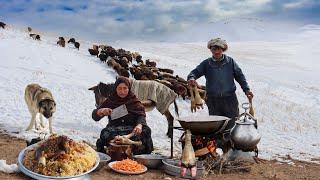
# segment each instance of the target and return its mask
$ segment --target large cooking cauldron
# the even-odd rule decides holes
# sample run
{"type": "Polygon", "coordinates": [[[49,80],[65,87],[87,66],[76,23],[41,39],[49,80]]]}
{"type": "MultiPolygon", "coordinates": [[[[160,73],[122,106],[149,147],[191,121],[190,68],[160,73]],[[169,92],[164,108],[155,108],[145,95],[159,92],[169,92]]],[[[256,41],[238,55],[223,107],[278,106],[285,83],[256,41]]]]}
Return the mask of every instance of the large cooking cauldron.
{"type": "Polygon", "coordinates": [[[211,116],[207,115],[195,116],[190,115],[192,116],[181,117],[177,119],[179,122],[182,128],[187,129],[189,129],[193,135],[200,135],[213,134],[221,132],[224,130],[228,123],[231,119],[227,117],[221,116],[217,116],[213,115],[211,116]]]}

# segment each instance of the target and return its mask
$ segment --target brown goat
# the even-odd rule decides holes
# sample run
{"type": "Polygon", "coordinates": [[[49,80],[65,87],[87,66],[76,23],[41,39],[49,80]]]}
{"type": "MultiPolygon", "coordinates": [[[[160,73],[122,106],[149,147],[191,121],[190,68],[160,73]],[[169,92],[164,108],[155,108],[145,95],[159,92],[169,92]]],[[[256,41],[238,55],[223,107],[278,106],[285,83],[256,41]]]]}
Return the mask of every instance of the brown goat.
{"type": "Polygon", "coordinates": [[[105,50],[103,51],[107,50],[107,46],[105,45],[100,45],[97,47],[101,49],[99,50],[105,50]]]}
{"type": "Polygon", "coordinates": [[[109,67],[116,68],[114,67],[119,65],[120,67],[120,64],[116,62],[116,60],[112,58],[107,61],[107,64],[109,67]]]}
{"type": "Polygon", "coordinates": [[[68,43],[75,43],[75,41],[76,43],[75,38],[70,38],[68,41],[68,43]]]}
{"type": "Polygon", "coordinates": [[[126,57],[123,57],[121,58],[117,61],[121,66],[125,68],[129,68],[129,63],[128,65],[129,62],[126,57]]]}
{"type": "Polygon", "coordinates": [[[33,38],[35,40],[40,40],[40,35],[36,34],[29,34],[29,36],[33,38]]]}
{"type": "Polygon", "coordinates": [[[122,76],[126,77],[130,77],[130,75],[128,71],[129,70],[124,69],[126,68],[121,67],[119,71],[120,71],[119,75],[122,76]]]}
{"type": "Polygon", "coordinates": [[[187,88],[185,86],[178,82],[174,82],[176,83],[172,83],[172,87],[173,85],[172,89],[185,100],[185,98],[188,94],[187,93],[187,88]]]}
{"type": "Polygon", "coordinates": [[[106,62],[107,60],[110,56],[109,56],[102,51],[101,52],[98,56],[99,58],[102,62],[106,62]]]}
{"type": "Polygon", "coordinates": [[[132,63],[132,59],[133,59],[132,55],[129,51],[124,55],[130,63],[132,63]]]}
{"type": "Polygon", "coordinates": [[[125,54],[126,52],[126,50],[121,48],[117,50],[117,56],[121,56],[125,54]]]}
{"type": "Polygon", "coordinates": [[[139,80],[143,79],[142,78],[143,75],[145,77],[142,72],[141,69],[142,68],[136,67],[131,67],[129,68],[131,73],[135,79],[139,80]]]}
{"type": "Polygon", "coordinates": [[[156,67],[156,62],[152,61],[151,62],[148,58],[146,61],[146,65],[150,67],[156,67]]]}
{"type": "Polygon", "coordinates": [[[175,72],[173,70],[169,69],[162,68],[158,68],[159,70],[159,71],[168,73],[173,74],[175,72]]]}
{"type": "Polygon", "coordinates": [[[94,55],[98,57],[99,51],[100,50],[94,49],[88,49],[88,50],[90,54],[90,55],[94,55]]]}
{"type": "Polygon", "coordinates": [[[80,44],[79,42],[75,42],[74,44],[75,48],[79,50],[80,44]]]}
{"type": "Polygon", "coordinates": [[[136,59],[139,54],[138,52],[132,52],[131,55],[132,53],[132,58],[135,59],[136,59]]]}
{"type": "Polygon", "coordinates": [[[110,59],[107,61],[106,62],[109,67],[113,67],[113,60],[115,63],[115,60],[114,59],[110,59]]]}
{"type": "Polygon", "coordinates": [[[180,77],[177,75],[176,74],[176,79],[180,82],[184,84],[188,84],[188,83],[184,78],[180,77]]]}
{"type": "Polygon", "coordinates": [[[5,29],[6,24],[4,22],[0,22],[0,27],[4,29],[5,29]]]}
{"type": "Polygon", "coordinates": [[[91,49],[98,50],[99,50],[99,46],[97,45],[93,45],[93,48],[91,49]]]}
{"type": "Polygon", "coordinates": [[[62,47],[65,47],[65,41],[63,37],[59,37],[59,40],[57,42],[58,45],[62,47]]]}
{"type": "Polygon", "coordinates": [[[136,62],[139,64],[143,64],[142,56],[140,55],[139,54],[136,58],[136,62]]]}
{"type": "Polygon", "coordinates": [[[130,76],[128,71],[124,68],[118,63],[116,63],[113,67],[115,71],[116,71],[118,75],[128,77],[130,76]]]}
{"type": "Polygon", "coordinates": [[[169,78],[176,79],[174,75],[173,77],[173,74],[168,73],[159,71],[158,73],[160,78],[169,78]]]}
{"type": "Polygon", "coordinates": [[[112,57],[112,58],[116,56],[117,55],[117,51],[112,47],[111,46],[107,46],[106,49],[107,50],[100,51],[106,54],[108,56],[112,57]]]}

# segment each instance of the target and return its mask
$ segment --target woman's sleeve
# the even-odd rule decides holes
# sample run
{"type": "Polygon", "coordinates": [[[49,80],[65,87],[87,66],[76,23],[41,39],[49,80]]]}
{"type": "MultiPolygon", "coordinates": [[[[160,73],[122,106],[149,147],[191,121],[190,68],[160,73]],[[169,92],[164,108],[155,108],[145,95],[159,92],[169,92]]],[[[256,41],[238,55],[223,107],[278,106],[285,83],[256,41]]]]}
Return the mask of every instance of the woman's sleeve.
{"type": "Polygon", "coordinates": [[[101,119],[105,116],[100,117],[97,113],[98,110],[102,108],[105,108],[106,107],[106,103],[108,102],[104,101],[98,108],[93,110],[92,115],[92,119],[96,121],[102,120],[101,119]]]}
{"type": "Polygon", "coordinates": [[[146,117],[142,115],[139,115],[137,118],[137,124],[147,125],[146,122],[146,117]]]}
{"type": "Polygon", "coordinates": [[[92,118],[93,120],[98,121],[102,119],[102,117],[100,117],[97,113],[98,109],[94,109],[92,113],[92,118]]]}

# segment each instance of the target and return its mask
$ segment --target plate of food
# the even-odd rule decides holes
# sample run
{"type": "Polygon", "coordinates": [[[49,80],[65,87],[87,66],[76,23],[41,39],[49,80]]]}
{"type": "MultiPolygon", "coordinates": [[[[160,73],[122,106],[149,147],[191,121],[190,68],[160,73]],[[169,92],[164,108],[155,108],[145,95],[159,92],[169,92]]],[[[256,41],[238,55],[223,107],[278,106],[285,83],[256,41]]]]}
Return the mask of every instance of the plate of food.
{"type": "Polygon", "coordinates": [[[66,136],[51,135],[47,140],[41,141],[36,144],[27,147],[20,152],[18,158],[18,165],[20,170],[25,174],[33,178],[38,179],[81,179],[89,173],[96,169],[99,164],[100,159],[95,150],[85,143],[83,142],[78,142],[71,139],[66,136]]]}
{"type": "Polygon", "coordinates": [[[123,174],[133,175],[145,173],[147,171],[147,167],[141,164],[136,161],[129,159],[123,159],[125,160],[118,161],[114,161],[109,163],[108,166],[113,170],[116,172],[123,174]]]}

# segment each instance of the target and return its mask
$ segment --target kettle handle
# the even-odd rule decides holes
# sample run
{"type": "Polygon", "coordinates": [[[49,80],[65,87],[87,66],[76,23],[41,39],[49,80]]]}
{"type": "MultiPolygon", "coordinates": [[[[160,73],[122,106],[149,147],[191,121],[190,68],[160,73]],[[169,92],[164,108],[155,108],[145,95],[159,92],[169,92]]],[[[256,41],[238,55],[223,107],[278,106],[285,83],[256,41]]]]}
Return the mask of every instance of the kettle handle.
{"type": "Polygon", "coordinates": [[[238,119],[240,119],[240,117],[245,116],[249,116],[250,119],[256,120],[252,115],[246,112],[243,113],[238,116],[238,119]]]}
{"type": "Polygon", "coordinates": [[[253,119],[255,123],[254,122],[254,126],[257,130],[258,128],[257,119],[253,119]]]}
{"type": "Polygon", "coordinates": [[[254,125],[256,129],[258,128],[257,121],[256,117],[255,119],[253,115],[254,113],[253,114],[249,113],[247,113],[247,111],[250,107],[250,111],[252,109],[253,112],[252,103],[252,98],[248,104],[248,102],[244,103],[242,103],[242,108],[245,109],[245,112],[241,114],[238,118],[239,121],[240,119],[240,117],[245,116],[244,119],[245,122],[247,117],[247,116],[254,121],[254,125]]]}
{"type": "Polygon", "coordinates": [[[257,124],[257,119],[250,114],[246,112],[245,112],[243,113],[240,115],[239,115],[237,119],[239,119],[236,121],[240,121],[240,119],[243,115],[244,116],[246,117],[241,121],[245,122],[247,117],[247,116],[254,121],[254,125],[257,130],[258,125],[257,124]]]}
{"type": "Polygon", "coordinates": [[[251,104],[246,102],[247,103],[242,103],[242,107],[245,111],[246,112],[251,106],[251,104]]]}

